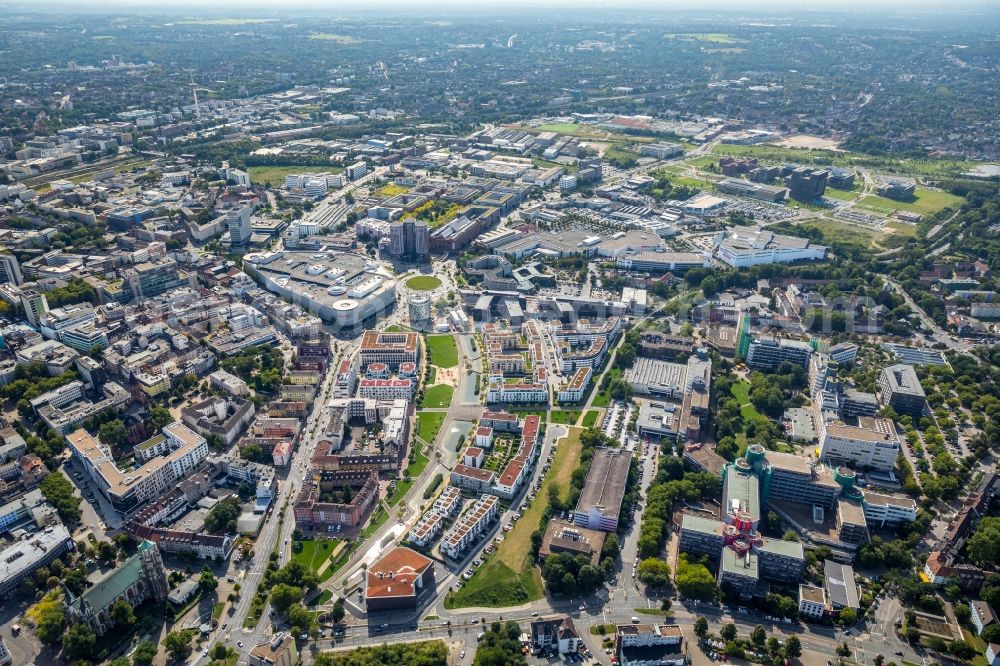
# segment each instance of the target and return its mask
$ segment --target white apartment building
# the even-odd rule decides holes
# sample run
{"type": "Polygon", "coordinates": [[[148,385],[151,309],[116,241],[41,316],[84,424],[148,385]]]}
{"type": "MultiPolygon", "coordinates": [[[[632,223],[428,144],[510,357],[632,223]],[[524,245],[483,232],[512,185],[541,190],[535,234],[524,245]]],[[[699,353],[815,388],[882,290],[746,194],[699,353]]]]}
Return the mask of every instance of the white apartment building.
{"type": "Polygon", "coordinates": [[[362,398],[378,400],[411,400],[416,384],[410,379],[361,379],[358,394],[362,398]]]}
{"type": "Polygon", "coordinates": [[[515,384],[506,384],[501,381],[489,384],[486,399],[487,403],[546,403],[549,399],[548,389],[546,385],[537,383],[515,384]]]}
{"type": "Polygon", "coordinates": [[[244,380],[224,370],[219,369],[209,375],[210,386],[214,389],[221,390],[235,396],[246,397],[249,393],[248,386],[244,380]]]}
{"type": "Polygon", "coordinates": [[[887,419],[861,416],[858,426],[850,426],[838,421],[823,424],[820,437],[820,460],[833,464],[846,464],[860,468],[866,468],[882,472],[889,472],[894,468],[900,449],[900,442],[893,423],[887,419]]]}
{"type": "Polygon", "coordinates": [[[573,376],[566,382],[560,386],[557,396],[560,402],[578,402],[582,400],[589,385],[592,373],[592,367],[586,366],[577,369],[573,376]]]}
{"type": "Polygon", "coordinates": [[[499,498],[493,495],[483,494],[473,507],[459,518],[453,526],[444,536],[441,543],[441,552],[452,559],[457,559],[475,543],[499,515],[499,498]]]}
{"type": "Polygon", "coordinates": [[[160,497],[189,475],[208,455],[208,446],[204,438],[180,423],[172,423],[163,429],[164,448],[174,447],[168,454],[152,457],[137,470],[126,472],[119,470],[109,448],[102,444],[82,428],[75,431],[66,436],[71,452],[81,463],[95,484],[108,498],[115,510],[124,515],[132,514],[147,501],[160,497]]]}

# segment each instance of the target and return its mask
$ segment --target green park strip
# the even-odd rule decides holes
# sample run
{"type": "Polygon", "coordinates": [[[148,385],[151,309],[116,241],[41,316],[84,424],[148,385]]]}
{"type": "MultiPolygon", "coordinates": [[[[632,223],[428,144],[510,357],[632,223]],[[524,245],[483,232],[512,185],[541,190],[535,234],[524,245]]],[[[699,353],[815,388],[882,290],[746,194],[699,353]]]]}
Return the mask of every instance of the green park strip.
{"type": "Polygon", "coordinates": [[[443,384],[440,384],[429,387],[424,393],[423,399],[420,404],[421,408],[443,408],[447,407],[451,404],[454,391],[454,389],[451,385],[443,384]]]}
{"type": "Polygon", "coordinates": [[[571,477],[580,457],[582,449],[581,436],[583,429],[572,427],[567,436],[559,441],[551,468],[536,498],[493,553],[462,588],[447,595],[445,602],[446,608],[483,607],[503,607],[525,603],[542,597],[543,591],[541,576],[532,556],[531,533],[543,528],[542,519],[550,487],[556,487],[563,502],[569,495],[571,477]]]}
{"type": "Polygon", "coordinates": [[[456,341],[453,335],[431,335],[427,336],[426,341],[427,350],[429,358],[429,363],[443,369],[451,368],[458,365],[458,351],[456,341]]]}

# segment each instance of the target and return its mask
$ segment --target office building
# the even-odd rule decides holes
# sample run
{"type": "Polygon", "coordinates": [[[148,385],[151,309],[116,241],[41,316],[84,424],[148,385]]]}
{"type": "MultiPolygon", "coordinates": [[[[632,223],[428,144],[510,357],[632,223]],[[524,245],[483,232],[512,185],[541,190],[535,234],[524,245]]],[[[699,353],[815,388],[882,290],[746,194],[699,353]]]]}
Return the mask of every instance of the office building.
{"type": "Polygon", "coordinates": [[[820,460],[835,465],[845,464],[858,469],[867,469],[882,472],[892,472],[902,445],[891,420],[869,417],[860,417],[856,426],[845,424],[839,421],[823,424],[820,436],[820,460]]]}
{"type": "Polygon", "coordinates": [[[554,553],[565,552],[574,556],[581,555],[587,557],[594,566],[598,566],[606,534],[604,531],[588,529],[554,517],[547,525],[538,554],[539,559],[544,561],[548,556],[554,553]]]}
{"type": "Polygon", "coordinates": [[[0,254],[0,282],[21,285],[24,280],[18,261],[14,255],[5,252],[0,254]]]}
{"type": "Polygon", "coordinates": [[[799,584],[799,612],[802,617],[810,619],[821,619],[826,611],[826,595],[823,587],[806,584],[799,584]]]}
{"type": "Polygon", "coordinates": [[[132,399],[128,391],[115,382],[106,382],[101,388],[104,397],[96,401],[92,401],[85,396],[83,383],[76,380],[45,393],[28,401],[34,411],[47,426],[61,435],[64,435],[88,419],[111,410],[123,410],[132,399]]]}
{"type": "Polygon", "coordinates": [[[138,264],[124,272],[127,293],[131,299],[139,301],[151,298],[188,285],[187,277],[180,274],[175,260],[168,258],[164,258],[154,262],[147,262],[138,264]]]}
{"type": "Polygon", "coordinates": [[[906,201],[914,198],[916,184],[914,181],[906,179],[879,177],[877,189],[879,195],[888,198],[900,201],[906,201]]]}
{"type": "Polygon", "coordinates": [[[360,179],[368,173],[368,167],[366,163],[362,161],[360,161],[345,168],[345,175],[349,181],[354,181],[360,179]]]}
{"type": "Polygon", "coordinates": [[[641,251],[636,253],[619,256],[616,261],[618,268],[631,271],[655,273],[671,273],[678,274],[683,273],[692,268],[712,268],[711,258],[703,254],[691,252],[667,252],[641,251]]]}
{"type": "Polygon", "coordinates": [[[744,268],[757,265],[815,260],[823,259],[826,255],[827,247],[814,244],[808,239],[776,234],[770,231],[757,228],[740,227],[717,233],[715,240],[715,257],[734,268],[744,268]]]}
{"type": "Polygon", "coordinates": [[[845,608],[850,608],[856,611],[860,608],[860,598],[854,576],[853,568],[849,565],[839,563],[832,560],[824,560],[824,587],[831,610],[836,613],[845,608]]]}
{"type": "Polygon", "coordinates": [[[909,415],[918,419],[924,415],[927,411],[926,395],[921,385],[915,369],[911,365],[897,364],[883,369],[878,381],[879,389],[879,399],[882,404],[893,408],[900,415],[909,415]]]}
{"type": "Polygon", "coordinates": [[[246,247],[252,234],[252,217],[254,209],[252,205],[239,208],[228,211],[225,215],[225,219],[230,235],[230,241],[232,246],[240,248],[246,247]]]}
{"type": "Polygon", "coordinates": [[[47,565],[57,558],[73,549],[74,543],[68,530],[60,522],[46,527],[0,550],[0,598],[8,599],[20,593],[21,581],[30,576],[39,568],[47,565]]]}
{"type": "Polygon", "coordinates": [[[786,176],[786,184],[789,189],[791,197],[797,200],[809,202],[813,201],[824,194],[829,172],[825,170],[802,166],[794,169],[786,176]]]}
{"type": "Polygon", "coordinates": [[[617,530],[621,507],[625,492],[631,460],[631,452],[620,449],[599,448],[595,450],[585,483],[573,514],[573,520],[576,525],[590,529],[612,532],[617,530]]]}
{"type": "Polygon", "coordinates": [[[47,300],[44,293],[31,289],[21,291],[20,298],[21,304],[28,322],[37,329],[41,324],[41,320],[49,311],[47,300]]]}
{"type": "Polygon", "coordinates": [[[800,341],[785,339],[778,339],[768,336],[762,336],[752,340],[749,345],[746,357],[747,365],[754,369],[765,371],[773,371],[786,361],[803,368],[808,368],[809,360],[813,351],[808,343],[800,341]]]}
{"type": "Polygon", "coordinates": [[[429,228],[426,222],[411,218],[391,223],[389,233],[389,252],[393,257],[407,261],[425,261],[429,253],[429,228]]]}

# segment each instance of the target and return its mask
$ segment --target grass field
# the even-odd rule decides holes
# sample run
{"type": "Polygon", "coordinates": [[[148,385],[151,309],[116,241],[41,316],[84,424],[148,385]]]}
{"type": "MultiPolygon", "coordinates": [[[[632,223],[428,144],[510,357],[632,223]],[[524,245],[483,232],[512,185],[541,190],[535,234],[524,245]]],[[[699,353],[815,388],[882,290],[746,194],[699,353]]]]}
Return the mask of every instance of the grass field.
{"type": "Polygon", "coordinates": [[[423,399],[420,406],[423,408],[441,408],[448,407],[451,403],[454,390],[453,386],[445,384],[439,384],[430,387],[425,390],[423,399]]]}
{"type": "Polygon", "coordinates": [[[549,413],[549,422],[555,424],[567,424],[574,425],[580,414],[580,410],[554,410],[549,413]]]}
{"type": "Polygon", "coordinates": [[[330,601],[333,597],[333,593],[330,589],[325,589],[317,596],[311,599],[306,605],[312,607],[323,605],[330,601]]]}
{"type": "Polygon", "coordinates": [[[417,291],[431,291],[440,287],[442,283],[440,279],[434,276],[420,275],[411,278],[407,280],[406,284],[409,289],[417,291]]]}
{"type": "Polygon", "coordinates": [[[425,412],[418,415],[417,435],[427,443],[432,444],[442,426],[447,414],[443,412],[425,412]]]}
{"type": "Polygon", "coordinates": [[[582,448],[580,437],[583,429],[574,427],[569,429],[569,434],[559,442],[549,474],[544,481],[536,499],[525,512],[491,557],[484,563],[464,586],[446,597],[446,608],[457,608],[474,606],[499,607],[514,605],[541,598],[543,591],[541,577],[531,555],[531,534],[540,527],[545,504],[541,498],[548,498],[548,487],[554,485],[560,489],[560,497],[564,500],[568,497],[570,489],[570,478],[580,456],[582,448]]]}
{"type": "Polygon", "coordinates": [[[825,218],[820,219],[812,219],[803,222],[803,225],[820,229],[824,235],[824,241],[829,244],[836,244],[840,243],[851,245],[871,246],[875,250],[879,250],[878,241],[884,234],[878,230],[825,218]]]}
{"type": "Polygon", "coordinates": [[[735,398],[741,405],[741,414],[744,420],[750,420],[755,418],[760,415],[754,406],[750,403],[749,394],[750,384],[745,381],[741,380],[732,386],[732,393],[735,398]]]}
{"type": "Polygon", "coordinates": [[[850,201],[854,199],[858,196],[858,192],[853,190],[841,190],[827,187],[824,193],[824,196],[830,198],[845,201],[850,201]]]}
{"type": "MultiPolygon", "coordinates": [[[[606,407],[610,405],[612,399],[609,390],[601,390],[594,397],[592,404],[595,407],[606,407]]],[[[622,375],[622,371],[618,367],[612,368],[608,376],[609,378],[609,386],[615,379],[619,379],[622,375]]]]}
{"type": "Polygon", "coordinates": [[[252,181],[260,184],[269,183],[273,186],[279,186],[283,183],[286,176],[290,174],[296,174],[306,172],[328,172],[332,174],[340,173],[343,169],[340,167],[331,166],[303,165],[295,165],[291,166],[251,166],[246,169],[252,181]]]}
{"type": "Polygon", "coordinates": [[[903,202],[879,196],[870,195],[861,199],[858,205],[880,212],[890,213],[896,210],[901,210],[913,212],[923,215],[929,215],[949,207],[956,208],[965,202],[963,198],[944,191],[935,191],[916,189],[914,201],[903,202]]]}
{"type": "Polygon", "coordinates": [[[545,132],[555,132],[562,135],[598,139],[607,138],[608,133],[594,127],[572,123],[548,123],[538,127],[539,130],[545,132]]]}
{"type": "Polygon", "coordinates": [[[407,193],[410,189],[407,187],[390,183],[378,189],[376,193],[378,196],[391,197],[407,193]]]}
{"type": "Polygon", "coordinates": [[[453,335],[430,335],[426,337],[426,341],[430,363],[440,368],[451,368],[458,365],[458,351],[455,339],[453,335]]]}
{"type": "Polygon", "coordinates": [[[595,426],[600,414],[599,410],[588,410],[584,415],[581,423],[583,428],[591,428],[595,426]]]}
{"type": "Polygon", "coordinates": [[[292,552],[292,559],[311,571],[316,574],[324,562],[328,559],[335,549],[337,541],[329,539],[321,540],[302,540],[292,545],[302,544],[302,551],[296,552],[294,546],[292,552]]]}

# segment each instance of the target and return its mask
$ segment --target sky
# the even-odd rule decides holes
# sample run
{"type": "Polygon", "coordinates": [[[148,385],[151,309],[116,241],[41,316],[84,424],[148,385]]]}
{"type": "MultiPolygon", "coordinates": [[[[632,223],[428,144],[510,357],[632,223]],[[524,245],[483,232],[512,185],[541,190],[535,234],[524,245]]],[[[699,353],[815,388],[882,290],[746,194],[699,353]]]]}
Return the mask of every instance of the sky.
{"type": "Polygon", "coordinates": [[[164,8],[178,9],[187,8],[201,13],[219,10],[267,12],[279,13],[282,8],[311,9],[318,13],[342,10],[356,11],[384,9],[416,10],[427,9],[459,9],[468,12],[480,9],[492,14],[504,8],[515,9],[623,9],[707,11],[735,11],[743,13],[774,11],[799,12],[803,10],[854,10],[877,11],[881,10],[952,11],[959,9],[997,9],[997,0],[865,0],[722,0],[471,0],[344,0],[203,0],[107,0],[12,0],[7,7],[37,7],[43,5],[63,5],[87,10],[141,8],[145,9],[164,8]]]}

